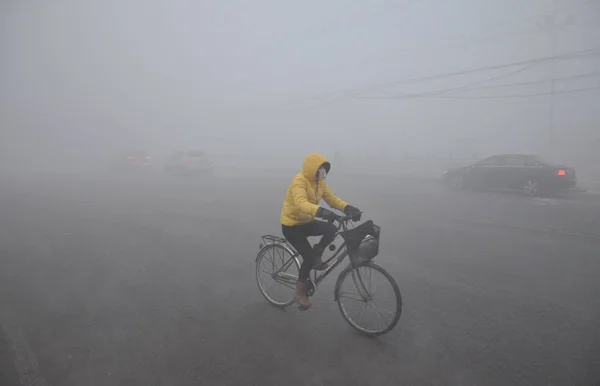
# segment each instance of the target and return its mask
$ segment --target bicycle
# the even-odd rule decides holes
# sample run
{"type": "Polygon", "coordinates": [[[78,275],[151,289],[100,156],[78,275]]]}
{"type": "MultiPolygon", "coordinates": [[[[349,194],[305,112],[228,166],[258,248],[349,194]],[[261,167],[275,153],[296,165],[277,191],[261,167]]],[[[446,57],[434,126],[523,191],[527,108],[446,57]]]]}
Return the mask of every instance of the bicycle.
{"type": "MultiPolygon", "coordinates": [[[[352,218],[345,216],[338,219],[336,238],[341,235],[343,242],[338,251],[323,263],[328,267],[319,274],[316,270],[312,270],[313,278],[309,278],[310,286],[308,296],[314,295],[319,284],[339,265],[344,261],[346,257],[350,255],[350,263],[339,275],[335,284],[334,297],[345,320],[353,327],[364,334],[375,336],[384,334],[392,330],[399,321],[402,311],[402,297],[398,286],[391,275],[378,265],[372,262],[373,258],[378,255],[380,227],[374,224],[372,220],[367,221],[354,228],[349,228],[348,225],[352,218]],[[361,325],[349,315],[347,308],[344,304],[341,290],[346,279],[350,276],[358,294],[358,301],[364,303],[375,302],[373,298],[375,291],[371,291],[366,288],[367,275],[370,283],[371,275],[361,274],[360,269],[372,270],[381,274],[394,291],[394,310],[391,321],[382,328],[378,329],[370,329],[361,325]]],[[[295,287],[300,267],[299,254],[285,238],[273,235],[264,235],[259,246],[260,250],[256,257],[256,278],[259,289],[264,297],[273,305],[284,308],[294,303],[295,299],[295,287]],[[272,271],[267,275],[276,282],[290,289],[289,295],[280,300],[268,293],[260,278],[263,263],[270,252],[273,258],[268,262],[272,271]],[[281,266],[275,265],[280,262],[281,266]]],[[[330,251],[335,251],[333,243],[329,247],[330,251]]]]}

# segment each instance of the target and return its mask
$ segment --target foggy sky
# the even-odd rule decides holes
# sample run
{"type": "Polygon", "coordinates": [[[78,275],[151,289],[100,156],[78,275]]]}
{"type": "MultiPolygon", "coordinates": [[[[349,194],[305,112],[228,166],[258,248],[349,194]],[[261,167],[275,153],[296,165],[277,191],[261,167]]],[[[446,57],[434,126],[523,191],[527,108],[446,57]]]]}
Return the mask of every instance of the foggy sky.
{"type": "MultiPolygon", "coordinates": [[[[557,154],[567,156],[600,137],[600,91],[555,95],[554,114],[550,115],[550,97],[493,99],[419,98],[391,99],[358,99],[354,97],[429,93],[498,77],[518,69],[512,67],[398,86],[391,82],[515,62],[600,47],[600,4],[594,0],[556,0],[555,19],[551,20],[553,0],[512,0],[489,2],[474,0],[442,1],[437,0],[367,1],[344,0],[285,2],[271,0],[255,1],[97,1],[85,0],[27,1],[5,0],[0,7],[2,63],[0,70],[1,133],[3,153],[86,151],[92,153],[119,146],[136,146],[164,152],[183,146],[204,148],[209,153],[303,154],[309,151],[362,151],[395,153],[409,150],[421,154],[445,154],[456,150],[459,138],[472,138],[481,152],[518,151],[548,153],[547,129],[554,118],[554,141],[565,144],[557,154]],[[553,35],[548,25],[554,20],[558,25],[553,35]]],[[[586,58],[543,63],[485,85],[502,85],[584,74],[600,70],[600,55],[586,58]]],[[[549,82],[530,85],[482,90],[448,96],[487,96],[549,92],[549,82]]],[[[556,83],[556,91],[600,86],[600,75],[556,83]]]]}

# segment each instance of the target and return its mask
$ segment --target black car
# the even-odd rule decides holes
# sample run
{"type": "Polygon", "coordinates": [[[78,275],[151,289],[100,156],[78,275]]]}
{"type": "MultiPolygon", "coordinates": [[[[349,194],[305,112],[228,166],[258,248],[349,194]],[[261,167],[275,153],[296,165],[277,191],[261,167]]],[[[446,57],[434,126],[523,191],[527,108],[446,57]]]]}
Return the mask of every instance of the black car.
{"type": "Polygon", "coordinates": [[[566,166],[552,164],[535,155],[511,154],[491,156],[469,166],[447,170],[444,174],[444,182],[456,188],[492,190],[505,190],[520,191],[532,196],[562,192],[570,190],[576,187],[576,174],[574,169],[566,166]]]}

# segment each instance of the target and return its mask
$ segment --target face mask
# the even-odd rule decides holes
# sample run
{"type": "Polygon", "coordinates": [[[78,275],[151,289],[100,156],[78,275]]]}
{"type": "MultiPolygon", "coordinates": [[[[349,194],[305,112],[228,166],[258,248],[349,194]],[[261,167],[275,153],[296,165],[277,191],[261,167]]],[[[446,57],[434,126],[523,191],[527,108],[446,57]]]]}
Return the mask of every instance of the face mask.
{"type": "Polygon", "coordinates": [[[317,179],[320,180],[322,180],[326,178],[327,172],[325,168],[320,168],[318,171],[317,175],[317,179]]]}

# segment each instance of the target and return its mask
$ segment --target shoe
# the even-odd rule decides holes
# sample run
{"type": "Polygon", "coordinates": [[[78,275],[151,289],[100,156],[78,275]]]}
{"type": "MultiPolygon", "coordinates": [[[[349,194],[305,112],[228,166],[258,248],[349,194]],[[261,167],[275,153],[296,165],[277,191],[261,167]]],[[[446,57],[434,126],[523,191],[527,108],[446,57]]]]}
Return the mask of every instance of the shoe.
{"type": "Polygon", "coordinates": [[[313,265],[313,269],[321,271],[321,270],[325,270],[327,267],[324,263],[322,259],[323,251],[324,253],[324,248],[315,245],[313,248],[313,261],[314,261],[313,265]]]}
{"type": "Polygon", "coordinates": [[[296,286],[296,291],[295,300],[299,307],[303,309],[308,309],[311,307],[311,303],[309,302],[307,294],[308,294],[309,283],[307,282],[303,282],[297,281],[296,286]]]}

